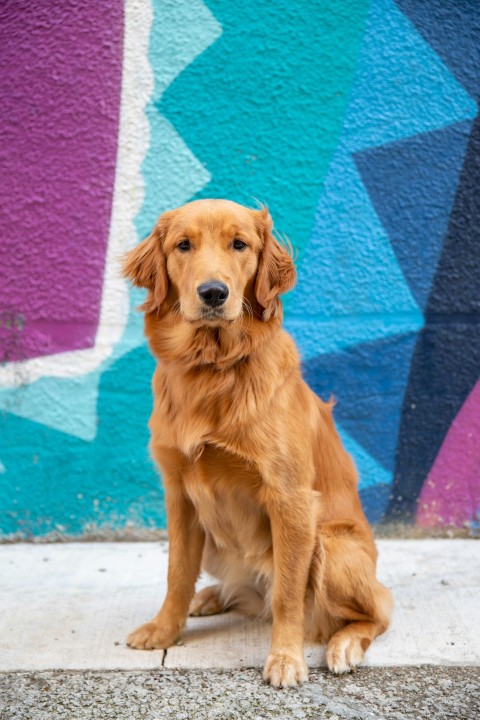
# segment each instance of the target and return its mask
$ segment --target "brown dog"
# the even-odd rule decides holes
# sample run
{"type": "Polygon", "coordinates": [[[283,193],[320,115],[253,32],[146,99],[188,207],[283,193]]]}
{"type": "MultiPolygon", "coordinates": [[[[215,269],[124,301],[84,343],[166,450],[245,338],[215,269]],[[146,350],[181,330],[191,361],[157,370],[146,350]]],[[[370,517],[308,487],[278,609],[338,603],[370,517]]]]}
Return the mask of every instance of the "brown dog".
{"type": "Polygon", "coordinates": [[[234,606],[246,613],[273,618],[272,642],[263,677],[276,687],[291,686],[308,679],[303,649],[304,637],[327,643],[326,658],[330,671],[346,673],[360,663],[371,641],[388,627],[392,604],[390,592],[376,580],[376,550],[373,537],[359,502],[355,466],[341,444],[332,419],[332,404],[322,402],[302,380],[297,350],[290,336],[281,328],[282,310],[279,296],[293,287],[296,275],[290,255],[274,237],[268,210],[253,210],[225,200],[201,200],[163,214],[151,235],[126,256],[124,271],[135,285],[149,289],[144,308],[146,335],[158,363],[153,380],[154,406],[150,421],[152,454],[162,470],[165,489],[170,547],[167,596],[156,618],[129,634],[128,645],[140,649],[167,648],[177,639],[189,614],[214,614],[234,606]],[[221,582],[193,595],[201,567],[221,582]]]}

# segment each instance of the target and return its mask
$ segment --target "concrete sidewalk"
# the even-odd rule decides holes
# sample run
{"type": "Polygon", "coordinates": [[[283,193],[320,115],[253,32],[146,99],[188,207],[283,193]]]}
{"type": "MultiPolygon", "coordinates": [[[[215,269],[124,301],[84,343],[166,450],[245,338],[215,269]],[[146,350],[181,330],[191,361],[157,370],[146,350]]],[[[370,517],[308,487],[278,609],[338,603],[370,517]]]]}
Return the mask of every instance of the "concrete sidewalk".
{"type": "Polygon", "coordinates": [[[380,540],[379,576],[393,591],[397,606],[389,634],[377,640],[367,654],[367,666],[350,675],[335,677],[323,667],[323,648],[308,646],[309,682],[302,687],[279,691],[262,682],[260,670],[268,650],[269,627],[231,614],[189,620],[182,644],[164,651],[145,652],[130,650],[124,645],[127,632],[156,613],[164,594],[168,546],[164,543],[109,543],[0,546],[0,720],[264,720],[477,720],[480,716],[480,542],[465,540],[380,540]]]}
{"type": "MultiPolygon", "coordinates": [[[[203,669],[210,668],[228,670],[262,667],[269,647],[269,627],[259,622],[245,619],[233,613],[205,618],[190,618],[181,643],[165,651],[136,651],[126,647],[125,638],[131,629],[152,617],[159,608],[166,591],[167,543],[73,543],[53,545],[0,545],[0,671],[99,670],[203,669]]],[[[473,540],[380,540],[379,579],[393,591],[396,606],[392,625],[388,633],[377,640],[368,651],[366,664],[370,666],[461,665],[480,665],[480,543],[473,540]]],[[[323,647],[307,646],[307,662],[311,668],[323,666],[323,647]]]]}

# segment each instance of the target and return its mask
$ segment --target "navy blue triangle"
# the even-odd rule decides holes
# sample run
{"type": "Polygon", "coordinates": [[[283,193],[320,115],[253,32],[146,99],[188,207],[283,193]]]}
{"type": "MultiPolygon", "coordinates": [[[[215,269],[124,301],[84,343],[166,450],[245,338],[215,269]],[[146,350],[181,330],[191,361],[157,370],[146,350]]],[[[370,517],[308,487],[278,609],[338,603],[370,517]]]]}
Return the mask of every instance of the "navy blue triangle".
{"type": "Polygon", "coordinates": [[[377,213],[389,237],[405,277],[420,308],[424,309],[445,236],[471,128],[471,121],[463,121],[442,129],[360,152],[354,155],[355,162],[377,213]]]}
{"type": "Polygon", "coordinates": [[[416,501],[449,428],[479,377],[480,357],[480,116],[474,122],[446,237],[431,289],[425,313],[425,326],[419,334],[411,364],[409,381],[406,389],[399,432],[396,464],[388,515],[396,520],[411,521],[416,511],[416,501]]]}
{"type": "Polygon", "coordinates": [[[452,0],[448,3],[443,0],[396,0],[397,4],[405,15],[411,20],[419,32],[441,58],[457,79],[474,98],[480,96],[480,19],[479,6],[477,0],[452,0]]]}
{"type": "Polygon", "coordinates": [[[359,493],[362,505],[367,518],[370,523],[379,523],[384,519],[385,511],[391,496],[391,485],[381,484],[375,484],[373,486],[361,489],[359,493]]]}
{"type": "Polygon", "coordinates": [[[344,429],[386,469],[393,472],[397,441],[397,436],[405,387],[408,379],[410,363],[416,337],[416,333],[407,333],[356,345],[339,353],[323,355],[314,358],[304,363],[304,376],[314,391],[324,399],[328,399],[332,393],[337,401],[335,416],[344,429]]]}

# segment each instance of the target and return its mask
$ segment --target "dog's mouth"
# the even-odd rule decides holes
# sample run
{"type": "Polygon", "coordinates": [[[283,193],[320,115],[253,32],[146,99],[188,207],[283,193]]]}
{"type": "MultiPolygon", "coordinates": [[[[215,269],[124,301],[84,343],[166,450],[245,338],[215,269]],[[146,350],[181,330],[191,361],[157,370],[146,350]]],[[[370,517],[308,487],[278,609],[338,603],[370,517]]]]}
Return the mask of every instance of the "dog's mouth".
{"type": "Polygon", "coordinates": [[[223,307],[211,308],[203,307],[199,309],[196,317],[192,318],[191,322],[197,325],[220,325],[232,323],[238,318],[234,317],[229,317],[226,313],[223,307]]]}
{"type": "Polygon", "coordinates": [[[221,308],[200,308],[199,316],[198,319],[200,322],[213,323],[220,321],[229,321],[229,317],[226,317],[224,309],[220,307],[221,308]]]}

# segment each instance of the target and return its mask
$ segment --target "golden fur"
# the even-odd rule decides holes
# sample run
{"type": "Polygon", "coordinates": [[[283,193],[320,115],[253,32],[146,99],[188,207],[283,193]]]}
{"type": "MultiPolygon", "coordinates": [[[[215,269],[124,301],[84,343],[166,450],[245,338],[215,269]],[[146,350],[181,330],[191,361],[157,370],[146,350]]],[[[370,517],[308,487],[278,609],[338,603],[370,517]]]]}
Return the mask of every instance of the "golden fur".
{"type": "Polygon", "coordinates": [[[272,619],[272,643],[263,677],[277,687],[294,685],[308,678],[303,649],[304,637],[327,643],[326,658],[330,671],[347,673],[361,661],[371,641],[388,627],[392,604],[390,592],[375,579],[377,550],[357,494],[357,477],[354,464],[342,446],[332,418],[332,403],[323,403],[302,380],[296,346],[281,326],[282,311],[279,296],[295,284],[295,272],[291,256],[272,235],[272,222],[266,209],[252,210],[225,200],[202,200],[163,214],[151,235],[126,256],[124,271],[135,285],[149,289],[144,308],[146,334],[158,364],[153,378],[154,406],[150,421],[151,451],[163,474],[170,545],[167,598],[156,617],[130,634],[128,644],[138,649],[166,648],[177,639],[189,614],[211,614],[231,607],[272,619]],[[223,282],[230,292],[222,308],[206,309],[196,289],[206,281],[223,282]],[[194,595],[195,583],[202,567],[220,582],[194,595]]]}

